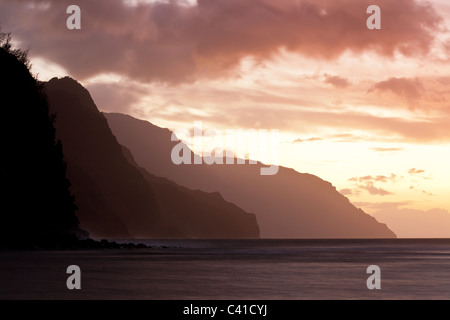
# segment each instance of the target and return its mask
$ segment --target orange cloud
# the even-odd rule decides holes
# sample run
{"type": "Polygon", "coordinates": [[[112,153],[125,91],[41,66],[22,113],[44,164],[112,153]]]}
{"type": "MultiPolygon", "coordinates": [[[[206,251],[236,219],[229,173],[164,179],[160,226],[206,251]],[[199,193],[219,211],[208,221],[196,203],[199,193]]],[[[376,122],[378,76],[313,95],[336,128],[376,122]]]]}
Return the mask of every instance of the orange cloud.
{"type": "Polygon", "coordinates": [[[418,169],[414,168],[413,168],[409,170],[408,169],[408,173],[412,175],[418,174],[425,173],[425,170],[418,169]]]}
{"type": "Polygon", "coordinates": [[[421,82],[417,79],[395,78],[390,78],[390,79],[378,83],[372,86],[368,91],[369,93],[374,91],[378,91],[382,92],[385,91],[389,91],[399,96],[409,99],[419,99],[423,90],[423,86],[421,82]]]}
{"type": "MultiPolygon", "coordinates": [[[[144,3],[132,7],[122,0],[78,0],[76,4],[82,8],[82,30],[75,33],[65,29],[65,9],[70,3],[66,1],[34,0],[35,5],[45,3],[50,5],[41,10],[30,10],[26,0],[3,0],[0,4],[0,10],[3,27],[14,34],[25,46],[30,48],[33,56],[43,57],[62,66],[73,76],[80,80],[103,73],[116,73],[144,82],[161,82],[176,83],[193,81],[200,78],[227,77],[234,73],[244,57],[252,57],[258,60],[272,59],[282,49],[316,59],[333,60],[348,50],[357,53],[371,51],[390,58],[397,52],[407,56],[419,56],[428,53],[442,19],[432,6],[415,0],[382,1],[383,22],[381,30],[374,31],[366,29],[366,8],[373,2],[366,0],[304,0],[300,1],[288,0],[277,1],[261,0],[198,0],[197,5],[187,6],[180,1],[144,3]]],[[[329,83],[338,86],[347,85],[341,78],[329,78],[329,83]]]]}
{"type": "Polygon", "coordinates": [[[294,143],[311,142],[321,141],[324,139],[317,137],[311,137],[313,138],[303,139],[298,138],[291,142],[294,143]]]}
{"type": "Polygon", "coordinates": [[[374,147],[370,148],[370,149],[377,152],[397,152],[402,151],[405,149],[403,148],[385,148],[377,147],[374,147]]]}
{"type": "Polygon", "coordinates": [[[381,98],[385,101],[385,107],[392,108],[393,105],[405,105],[409,108],[414,109],[419,108],[427,111],[432,111],[449,116],[450,111],[450,107],[448,103],[450,99],[450,91],[448,88],[449,81],[448,77],[442,76],[424,76],[422,77],[409,78],[399,77],[392,77],[386,80],[373,84],[367,91],[368,94],[378,93],[381,98]]]}
{"type": "MultiPolygon", "coordinates": [[[[214,94],[215,102],[220,102],[220,106],[226,105],[226,108],[220,107],[209,110],[209,115],[205,117],[187,112],[182,108],[168,115],[163,106],[159,109],[152,107],[150,112],[143,111],[141,116],[150,119],[159,118],[174,121],[192,122],[196,120],[201,120],[231,126],[238,126],[244,128],[274,128],[282,130],[295,130],[301,133],[308,134],[324,128],[332,128],[336,132],[343,130],[358,130],[366,132],[376,137],[377,141],[402,142],[441,142],[450,140],[450,118],[438,116],[413,120],[400,117],[383,117],[355,111],[337,112],[333,110],[316,111],[311,108],[270,108],[257,104],[243,107],[239,105],[234,106],[226,102],[243,93],[230,91],[226,93],[227,97],[223,98],[214,94]],[[230,118],[230,114],[238,115],[230,118]]],[[[363,139],[370,140],[370,136],[363,139]]]]}
{"type": "Polygon", "coordinates": [[[381,195],[379,196],[391,195],[392,193],[384,189],[380,188],[376,188],[373,184],[373,183],[370,182],[364,185],[360,185],[359,188],[367,191],[372,195],[381,195]]]}
{"type": "Polygon", "coordinates": [[[411,108],[420,107],[421,100],[425,93],[425,89],[422,83],[419,79],[395,78],[396,77],[383,81],[379,82],[372,86],[368,91],[368,93],[375,92],[384,93],[388,92],[406,101],[407,105],[411,108]]]}
{"type": "Polygon", "coordinates": [[[389,176],[380,175],[376,176],[371,176],[371,175],[360,177],[353,177],[347,180],[356,183],[357,189],[351,190],[353,189],[342,189],[347,195],[356,194],[358,193],[357,190],[366,190],[369,194],[374,195],[379,195],[383,196],[387,195],[391,195],[392,193],[382,188],[378,188],[374,185],[376,182],[387,183],[389,182],[394,183],[403,177],[400,177],[395,174],[392,174],[389,176]]]}
{"type": "Polygon", "coordinates": [[[340,193],[345,196],[353,195],[354,193],[354,191],[352,189],[347,188],[339,190],[340,193]]]}
{"type": "Polygon", "coordinates": [[[337,76],[332,76],[325,74],[325,83],[331,84],[333,86],[340,89],[349,87],[351,85],[350,81],[344,78],[337,76]]]}

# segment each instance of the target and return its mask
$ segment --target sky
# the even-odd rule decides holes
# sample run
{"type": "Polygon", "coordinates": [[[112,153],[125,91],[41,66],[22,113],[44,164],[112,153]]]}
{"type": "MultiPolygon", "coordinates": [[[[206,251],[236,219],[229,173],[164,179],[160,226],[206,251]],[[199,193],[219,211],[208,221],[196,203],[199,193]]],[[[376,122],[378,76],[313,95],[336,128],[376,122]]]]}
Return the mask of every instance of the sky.
{"type": "Polygon", "coordinates": [[[87,87],[101,111],[126,113],[173,130],[192,129],[195,121],[202,121],[203,128],[224,132],[228,130],[279,130],[279,164],[316,175],[330,182],[355,205],[388,225],[401,237],[450,237],[450,63],[450,2],[443,0],[422,1],[412,0],[210,0],[187,1],[57,0],[0,0],[0,25],[3,31],[11,32],[17,45],[29,50],[34,73],[42,80],[69,75],[87,87]],[[381,8],[381,30],[370,30],[366,27],[367,7],[374,4],[381,8]],[[74,3],[81,8],[81,30],[68,30],[66,8],[74,3]]]}

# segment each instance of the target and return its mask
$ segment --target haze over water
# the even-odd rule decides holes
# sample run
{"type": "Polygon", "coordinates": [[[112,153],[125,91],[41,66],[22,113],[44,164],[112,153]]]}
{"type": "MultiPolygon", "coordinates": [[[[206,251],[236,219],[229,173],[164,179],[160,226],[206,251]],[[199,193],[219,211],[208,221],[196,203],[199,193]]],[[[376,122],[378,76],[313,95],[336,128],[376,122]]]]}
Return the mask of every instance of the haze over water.
{"type": "Polygon", "coordinates": [[[218,299],[222,300],[241,299],[442,299],[450,299],[450,240],[409,240],[405,239],[385,240],[332,240],[149,240],[144,242],[155,247],[151,249],[114,250],[22,252],[0,251],[0,299],[218,299]],[[70,291],[66,287],[66,268],[73,263],[81,268],[81,290],[70,291]],[[381,290],[368,290],[366,284],[367,277],[366,270],[369,265],[378,265],[381,269],[381,290]]]}

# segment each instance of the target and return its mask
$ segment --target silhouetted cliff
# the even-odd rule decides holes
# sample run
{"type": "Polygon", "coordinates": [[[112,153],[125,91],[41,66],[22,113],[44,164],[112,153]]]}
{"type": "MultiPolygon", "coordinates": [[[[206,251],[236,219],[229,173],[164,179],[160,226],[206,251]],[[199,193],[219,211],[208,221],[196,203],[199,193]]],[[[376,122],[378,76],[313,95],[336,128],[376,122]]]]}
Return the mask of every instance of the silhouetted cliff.
{"type": "Polygon", "coordinates": [[[0,245],[25,248],[47,244],[53,244],[73,238],[75,234],[83,233],[78,226],[79,222],[75,214],[74,198],[69,190],[70,184],[66,177],[66,170],[60,142],[55,140],[55,131],[52,118],[49,114],[48,105],[40,86],[29,70],[25,52],[12,49],[7,35],[0,34],[0,88],[2,123],[0,127],[2,155],[0,159],[0,184],[1,220],[0,245]]]}
{"type": "Polygon", "coordinates": [[[259,230],[255,216],[227,202],[219,195],[189,190],[165,179],[158,178],[133,165],[132,158],[119,144],[108,126],[106,119],[98,110],[88,91],[73,79],[68,78],[58,79],[54,78],[45,85],[51,109],[56,115],[56,134],[63,142],[63,150],[68,163],[68,175],[73,185],[72,189],[79,209],[78,214],[82,227],[97,236],[113,238],[135,237],[146,238],[258,238],[259,230]]]}
{"type": "Polygon", "coordinates": [[[123,155],[121,147],[111,132],[105,119],[98,110],[87,90],[74,80],[70,78],[54,79],[45,84],[45,90],[49,98],[49,104],[52,112],[56,114],[55,124],[57,137],[63,141],[63,149],[68,165],[68,176],[72,183],[72,190],[76,197],[76,202],[79,209],[77,213],[83,228],[89,231],[92,235],[111,238],[142,237],[151,237],[157,234],[160,214],[153,192],[137,169],[130,165],[123,155]]]}
{"type": "MultiPolygon", "coordinates": [[[[111,128],[120,143],[130,149],[137,163],[151,173],[157,176],[165,177],[183,186],[208,192],[219,192],[223,197],[246,211],[255,213],[261,232],[261,238],[390,238],[396,236],[386,225],[378,222],[371,216],[353,206],[348,199],[338,192],[330,183],[310,174],[299,173],[292,169],[281,167],[276,175],[268,176],[260,176],[261,164],[247,165],[174,165],[171,160],[171,149],[180,142],[171,142],[172,131],[158,127],[148,122],[120,114],[105,114],[111,128]]],[[[198,156],[191,153],[191,159],[198,156]]]]}
{"type": "MultiPolygon", "coordinates": [[[[225,201],[221,195],[217,192],[210,193],[197,190],[193,190],[180,186],[165,178],[157,177],[147,172],[145,169],[141,168],[142,174],[154,190],[159,207],[162,213],[163,219],[162,229],[166,230],[165,234],[172,238],[191,238],[224,239],[259,238],[260,232],[255,215],[246,212],[232,203],[225,201]]],[[[131,163],[138,167],[130,151],[124,146],[124,153],[131,163]]]]}

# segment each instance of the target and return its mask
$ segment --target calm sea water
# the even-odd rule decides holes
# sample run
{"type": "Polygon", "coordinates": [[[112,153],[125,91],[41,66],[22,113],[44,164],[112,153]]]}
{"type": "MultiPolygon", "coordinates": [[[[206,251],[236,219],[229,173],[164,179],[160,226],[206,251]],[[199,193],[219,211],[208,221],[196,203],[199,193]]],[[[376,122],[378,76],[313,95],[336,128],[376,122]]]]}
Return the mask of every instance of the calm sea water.
{"type": "Polygon", "coordinates": [[[450,240],[238,240],[140,241],[157,247],[150,249],[87,251],[36,251],[24,252],[6,251],[0,252],[0,299],[215,299],[274,299],[278,300],[307,299],[450,299],[450,240]],[[66,286],[66,270],[69,265],[78,265],[81,269],[81,290],[68,290],[66,286]],[[368,265],[378,265],[381,269],[381,290],[367,290],[366,281],[369,276],[366,272],[368,265]]]}

